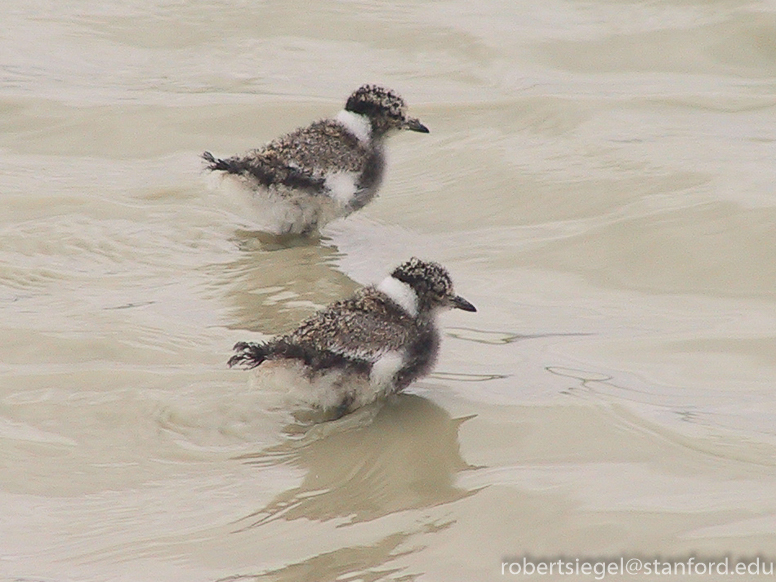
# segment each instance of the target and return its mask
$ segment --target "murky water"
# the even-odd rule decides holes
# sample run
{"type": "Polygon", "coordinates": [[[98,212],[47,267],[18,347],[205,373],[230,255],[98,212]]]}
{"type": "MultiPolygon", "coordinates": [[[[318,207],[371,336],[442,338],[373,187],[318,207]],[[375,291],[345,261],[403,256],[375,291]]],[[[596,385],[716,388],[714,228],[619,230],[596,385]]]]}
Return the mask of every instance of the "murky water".
{"type": "Polygon", "coordinates": [[[0,578],[44,581],[387,580],[498,580],[507,556],[769,556],[776,560],[776,190],[776,6],[770,2],[705,1],[623,2],[242,2],[34,2],[8,1],[0,32],[0,578]],[[395,400],[302,432],[251,383],[249,373],[225,368],[233,342],[285,331],[315,309],[383,276],[390,267],[415,254],[447,265],[460,293],[478,306],[478,314],[449,313],[438,371],[395,400]],[[281,248],[261,244],[235,208],[206,186],[199,153],[236,154],[341,108],[345,97],[363,82],[380,82],[399,91],[432,134],[397,135],[389,144],[390,164],[380,197],[363,212],[329,227],[320,241],[281,248]]]}

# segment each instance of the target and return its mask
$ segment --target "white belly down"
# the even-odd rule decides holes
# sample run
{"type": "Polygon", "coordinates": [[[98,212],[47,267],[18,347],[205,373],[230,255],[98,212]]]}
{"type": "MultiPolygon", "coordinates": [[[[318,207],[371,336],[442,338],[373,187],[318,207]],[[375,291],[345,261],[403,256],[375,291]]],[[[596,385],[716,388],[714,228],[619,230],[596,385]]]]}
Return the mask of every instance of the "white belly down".
{"type": "Polygon", "coordinates": [[[355,181],[349,174],[338,174],[326,180],[327,191],[317,194],[313,194],[303,191],[272,187],[267,188],[246,177],[222,172],[213,172],[219,180],[214,186],[222,191],[233,211],[255,228],[264,232],[276,235],[297,234],[308,234],[322,227],[332,220],[348,215],[351,211],[348,203],[356,193],[355,181]]]}
{"type": "Polygon", "coordinates": [[[256,388],[284,394],[287,405],[291,408],[303,407],[326,411],[350,412],[386,396],[394,392],[393,376],[399,368],[399,356],[392,353],[390,357],[381,359],[380,366],[374,366],[371,374],[367,375],[334,367],[326,370],[312,373],[308,367],[296,360],[283,360],[265,361],[255,370],[254,381],[256,388]]]}

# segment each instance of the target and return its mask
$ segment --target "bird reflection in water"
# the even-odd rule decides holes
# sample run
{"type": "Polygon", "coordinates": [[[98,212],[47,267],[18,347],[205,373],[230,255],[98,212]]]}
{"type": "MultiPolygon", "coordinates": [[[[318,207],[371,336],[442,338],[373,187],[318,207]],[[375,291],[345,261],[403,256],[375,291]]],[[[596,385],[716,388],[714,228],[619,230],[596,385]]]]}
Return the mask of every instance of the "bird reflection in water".
{"type": "Polygon", "coordinates": [[[258,527],[267,522],[279,519],[292,520],[302,518],[322,521],[346,516],[352,522],[368,521],[403,510],[432,507],[461,499],[475,493],[456,487],[456,475],[461,471],[474,468],[464,461],[459,451],[458,430],[462,423],[472,417],[453,419],[441,408],[425,398],[411,394],[399,394],[381,403],[375,403],[337,421],[316,425],[297,441],[290,440],[257,455],[241,457],[247,462],[262,465],[279,463],[279,457],[286,457],[286,463],[302,468],[306,473],[299,486],[281,493],[266,506],[240,520],[240,530],[258,527]]]}

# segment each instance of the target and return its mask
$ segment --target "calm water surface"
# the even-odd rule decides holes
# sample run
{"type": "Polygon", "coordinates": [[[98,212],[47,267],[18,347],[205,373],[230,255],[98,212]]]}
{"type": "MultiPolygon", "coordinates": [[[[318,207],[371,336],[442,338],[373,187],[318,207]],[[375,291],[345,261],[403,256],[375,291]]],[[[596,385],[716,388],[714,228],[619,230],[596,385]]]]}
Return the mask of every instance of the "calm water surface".
{"type": "Polygon", "coordinates": [[[0,34],[0,579],[34,581],[463,581],[500,579],[504,557],[776,556],[776,5],[766,1],[586,1],[226,2],[8,0],[0,34]],[[383,276],[390,267],[414,254],[448,265],[459,292],[478,306],[478,314],[449,313],[438,371],[391,402],[304,431],[251,382],[249,373],[225,368],[232,343],[285,331],[313,310],[383,276]],[[345,97],[363,82],[378,82],[399,90],[432,133],[399,135],[390,142],[390,165],[381,196],[362,213],[329,226],[321,240],[279,248],[261,242],[237,208],[208,186],[198,155],[207,148],[220,156],[240,152],[341,108],[345,97]]]}

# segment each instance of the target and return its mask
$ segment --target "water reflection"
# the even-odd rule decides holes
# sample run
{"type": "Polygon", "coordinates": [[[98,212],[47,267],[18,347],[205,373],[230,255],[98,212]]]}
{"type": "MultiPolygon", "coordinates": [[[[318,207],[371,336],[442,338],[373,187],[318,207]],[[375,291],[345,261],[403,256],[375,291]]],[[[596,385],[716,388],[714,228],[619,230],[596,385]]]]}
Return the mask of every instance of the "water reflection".
{"type": "Polygon", "coordinates": [[[247,231],[236,231],[235,241],[242,252],[237,259],[229,263],[210,267],[219,271],[217,278],[221,285],[228,286],[226,298],[232,305],[229,328],[244,329],[272,334],[288,331],[318,308],[331,302],[346,297],[359,286],[335,268],[336,261],[340,255],[338,249],[327,240],[295,238],[285,239],[247,231]]]}
{"type": "Polygon", "coordinates": [[[240,529],[249,529],[277,519],[292,520],[302,518],[313,520],[344,518],[350,523],[371,520],[403,510],[431,507],[464,498],[472,493],[456,486],[456,474],[470,467],[461,457],[458,438],[459,427],[466,419],[453,419],[441,408],[425,398],[409,394],[401,394],[387,401],[335,422],[318,425],[312,429],[299,441],[292,441],[245,459],[261,466],[268,456],[277,464],[279,453],[286,456],[285,462],[305,470],[305,476],[299,486],[281,493],[266,506],[247,516],[239,524],[240,529]]]}
{"type": "MultiPolygon", "coordinates": [[[[401,551],[400,547],[411,534],[398,533],[386,536],[376,544],[346,547],[330,552],[319,554],[297,563],[272,571],[261,574],[235,575],[220,579],[216,582],[261,582],[315,582],[341,580],[355,576],[357,581],[372,582],[385,579],[392,574],[399,572],[401,568],[392,568],[385,565],[389,560],[394,560],[398,557],[418,551],[418,548],[401,551]]],[[[412,580],[406,576],[403,580],[412,580]]]]}

